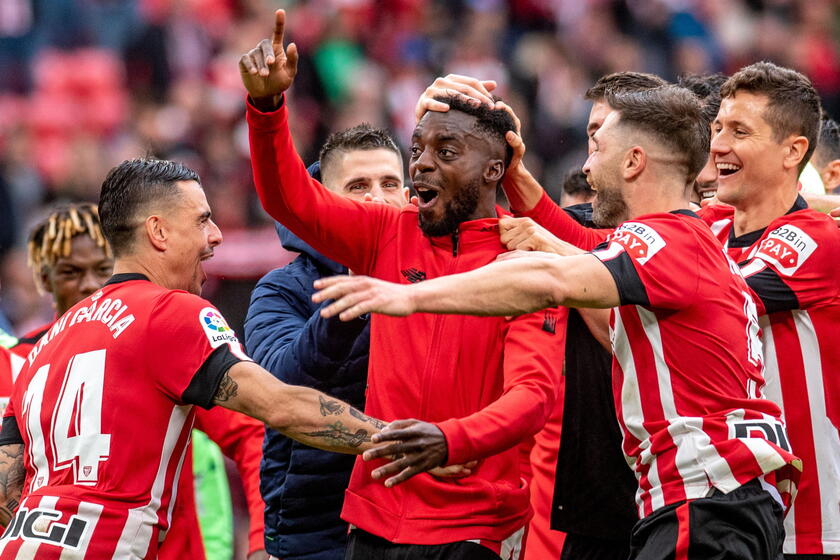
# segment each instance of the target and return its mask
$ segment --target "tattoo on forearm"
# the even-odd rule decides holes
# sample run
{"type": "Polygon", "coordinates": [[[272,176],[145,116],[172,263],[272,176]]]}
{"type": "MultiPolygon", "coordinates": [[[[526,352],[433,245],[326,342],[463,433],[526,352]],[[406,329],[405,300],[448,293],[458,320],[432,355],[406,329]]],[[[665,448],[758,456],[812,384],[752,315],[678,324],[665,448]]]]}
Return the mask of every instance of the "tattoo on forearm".
{"type": "Polygon", "coordinates": [[[374,426],[379,430],[383,428],[387,425],[386,423],[377,419],[366,415],[360,411],[350,406],[349,412],[352,416],[364,422],[370,423],[374,426]]]}
{"type": "Polygon", "coordinates": [[[301,434],[308,437],[324,439],[329,445],[355,448],[366,442],[370,442],[370,435],[368,431],[363,429],[359,429],[355,432],[351,432],[347,428],[341,421],[326,425],[326,429],[313,432],[305,432],[301,434]]]}
{"type": "Polygon", "coordinates": [[[12,519],[14,512],[18,507],[25,477],[23,446],[22,444],[0,446],[0,497],[0,518],[0,524],[6,525],[12,519]]]}
{"type": "Polygon", "coordinates": [[[226,373],[222,379],[214,399],[214,401],[221,403],[229,400],[238,394],[238,384],[230,377],[228,373],[226,373]]]}
{"type": "Polygon", "coordinates": [[[344,407],[335,400],[329,400],[325,399],[322,395],[319,395],[320,407],[320,414],[323,416],[336,415],[341,415],[344,411],[344,407]]]}

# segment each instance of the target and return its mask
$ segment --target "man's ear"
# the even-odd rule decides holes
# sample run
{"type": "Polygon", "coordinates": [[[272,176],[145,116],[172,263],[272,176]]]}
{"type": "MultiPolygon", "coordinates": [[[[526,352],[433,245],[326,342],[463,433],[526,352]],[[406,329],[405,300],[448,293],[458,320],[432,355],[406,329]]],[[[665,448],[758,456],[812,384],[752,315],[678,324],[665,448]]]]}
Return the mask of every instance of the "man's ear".
{"type": "Polygon", "coordinates": [[[156,215],[152,215],[147,217],[144,223],[144,228],[147,238],[152,246],[159,251],[166,251],[168,244],[168,228],[163,218],[156,215]]]}
{"type": "Polygon", "coordinates": [[[827,192],[828,192],[840,186],[840,159],[836,159],[829,162],[820,173],[822,179],[827,192]]]}
{"type": "Polygon", "coordinates": [[[805,156],[809,146],[809,142],[807,138],[803,136],[798,136],[791,139],[783,161],[784,168],[789,169],[797,169],[805,156]]]}
{"type": "Polygon", "coordinates": [[[500,159],[494,159],[489,161],[487,168],[485,169],[484,178],[485,182],[490,183],[496,183],[503,178],[505,171],[504,161],[500,159]]]}
{"type": "Polygon", "coordinates": [[[631,181],[638,177],[645,169],[647,162],[646,152],[639,146],[632,146],[626,153],[621,165],[622,175],[626,181],[631,181]]]}

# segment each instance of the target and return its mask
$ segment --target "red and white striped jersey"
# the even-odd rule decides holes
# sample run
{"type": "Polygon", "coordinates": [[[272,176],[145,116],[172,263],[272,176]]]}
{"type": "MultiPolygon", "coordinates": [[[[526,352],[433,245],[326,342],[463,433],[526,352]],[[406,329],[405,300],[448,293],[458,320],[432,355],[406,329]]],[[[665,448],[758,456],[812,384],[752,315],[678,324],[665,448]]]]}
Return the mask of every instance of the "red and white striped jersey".
{"type": "Polygon", "coordinates": [[[810,209],[800,197],[789,213],[774,220],[765,229],[735,237],[733,229],[733,208],[715,207],[703,212],[703,217],[726,247],[729,254],[739,264],[748,284],[755,294],[763,333],[768,397],[782,407],[793,450],[804,462],[796,500],[785,521],[786,537],[784,552],[794,554],[840,554],[840,346],[837,342],[840,323],[840,233],[831,219],[810,209]]]}
{"type": "Polygon", "coordinates": [[[754,303],[745,282],[704,223],[688,210],[644,216],[624,223],[592,253],[606,265],[617,285],[622,305],[613,310],[611,321],[614,394],[619,421],[624,433],[623,449],[640,483],[636,499],[641,518],[668,504],[707,496],[713,487],[727,493],[752,480],[772,473],[783,498],[795,493],[798,460],[790,451],[778,406],[760,397],[763,384],[761,346],[754,303]]]}
{"type": "Polygon", "coordinates": [[[2,414],[9,402],[11,395],[14,382],[24,363],[24,359],[5,348],[0,347],[0,414],[2,414]]]}
{"type": "Polygon", "coordinates": [[[21,506],[0,540],[0,559],[156,558],[159,541],[170,524],[175,490],[194,418],[193,404],[209,408],[222,377],[232,364],[247,358],[220,313],[205,300],[185,292],[167,290],[136,274],[114,276],[102,289],[66,312],[32,349],[16,382],[0,435],[0,444],[24,443],[26,476],[21,506]]]}

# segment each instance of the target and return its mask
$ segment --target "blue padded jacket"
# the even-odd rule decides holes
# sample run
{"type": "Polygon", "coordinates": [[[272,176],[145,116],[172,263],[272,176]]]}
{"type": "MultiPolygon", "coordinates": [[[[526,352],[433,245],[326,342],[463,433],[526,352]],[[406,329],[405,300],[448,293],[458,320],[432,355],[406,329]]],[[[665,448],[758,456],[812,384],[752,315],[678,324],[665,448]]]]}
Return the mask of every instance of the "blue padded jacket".
{"type": "MultiPolygon", "coordinates": [[[[253,291],[245,325],[245,343],[251,357],[281,380],[290,384],[310,386],[343,400],[363,411],[369,351],[369,322],[365,318],[349,322],[321,318],[318,312],[320,306],[311,302],[314,281],[319,278],[348,272],[346,268],[320,255],[278,223],[277,230],[284,248],[301,254],[285,267],[274,270],[261,279],[253,291]]],[[[294,441],[267,428],[261,466],[261,491],[265,504],[265,543],[267,552],[284,560],[340,560],[344,558],[347,539],[347,524],[339,518],[355,457],[322,451],[294,441]]]]}

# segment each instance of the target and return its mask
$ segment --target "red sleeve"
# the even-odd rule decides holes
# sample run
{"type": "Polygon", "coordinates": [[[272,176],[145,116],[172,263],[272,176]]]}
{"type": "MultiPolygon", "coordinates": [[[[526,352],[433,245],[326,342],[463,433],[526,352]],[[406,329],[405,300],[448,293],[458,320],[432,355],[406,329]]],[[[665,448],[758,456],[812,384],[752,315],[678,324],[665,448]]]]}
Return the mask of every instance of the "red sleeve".
{"type": "Polygon", "coordinates": [[[370,274],[384,230],[399,216],[399,210],[383,204],[363,204],[343,197],[331,192],[310,176],[295,149],[288,125],[288,111],[285,104],[274,112],[264,113],[257,110],[249,101],[247,107],[253,175],[257,193],[264,209],[276,220],[284,225],[319,252],[361,274],[370,274]]]}
{"type": "Polygon", "coordinates": [[[502,396],[482,410],[463,418],[447,420],[438,424],[446,437],[448,448],[448,464],[460,464],[494,455],[527,441],[542,428],[553,409],[561,383],[562,369],[565,346],[566,309],[547,309],[511,319],[507,322],[504,340],[504,382],[502,396]]]}
{"type": "Polygon", "coordinates": [[[234,333],[220,312],[207,301],[197,296],[179,291],[169,291],[157,301],[148,326],[146,354],[150,357],[150,378],[158,385],[162,392],[170,396],[174,401],[202,406],[209,408],[222,377],[233,363],[244,360],[249,360],[234,333]]]}
{"type": "Polygon", "coordinates": [[[837,264],[840,260],[840,233],[831,219],[812,211],[807,210],[786,216],[780,225],[772,224],[758,244],[758,249],[750,260],[741,264],[742,274],[757,297],[757,304],[761,311],[769,313],[797,309],[803,309],[834,301],[840,296],[840,278],[837,274],[837,264]]]}
{"type": "Polygon", "coordinates": [[[233,460],[236,464],[244,487],[250,520],[249,543],[249,554],[265,548],[264,537],[264,517],[265,505],[260,494],[260,462],[262,458],[262,446],[265,426],[260,422],[246,415],[219,406],[210,410],[196,409],[196,423],[195,427],[207,434],[220,448],[225,456],[233,460]]]}
{"type": "Polygon", "coordinates": [[[560,239],[585,250],[591,250],[606,239],[613,229],[596,229],[588,228],[578,223],[550,198],[546,192],[535,207],[529,211],[517,215],[524,217],[529,217],[560,239]]]}
{"type": "Polygon", "coordinates": [[[592,253],[603,262],[615,281],[622,305],[639,305],[647,307],[667,309],[681,309],[692,304],[699,285],[700,275],[699,271],[697,239],[690,227],[675,216],[624,222],[609,238],[610,239],[592,253]]]}

